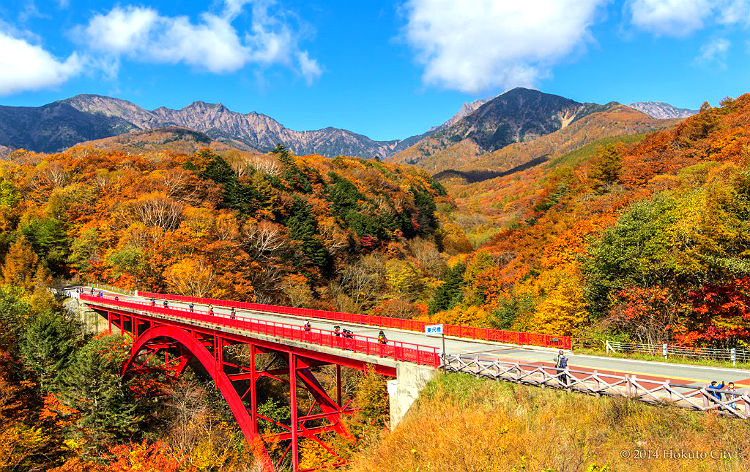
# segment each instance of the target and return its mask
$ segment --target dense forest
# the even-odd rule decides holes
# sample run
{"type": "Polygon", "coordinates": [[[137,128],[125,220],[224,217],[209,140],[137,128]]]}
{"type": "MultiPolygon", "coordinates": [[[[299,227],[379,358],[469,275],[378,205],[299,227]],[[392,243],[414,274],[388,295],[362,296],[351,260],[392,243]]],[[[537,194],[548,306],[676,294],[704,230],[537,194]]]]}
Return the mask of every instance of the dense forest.
{"type": "Polygon", "coordinates": [[[4,282],[27,288],[38,267],[55,278],[105,282],[120,287],[304,306],[323,306],[352,311],[396,309],[377,305],[390,297],[424,305],[446,269],[440,254],[470,250],[469,242],[455,225],[440,224],[437,208],[451,206],[443,188],[422,171],[355,158],[294,157],[281,147],[269,155],[229,152],[221,156],[206,150],[192,155],[161,153],[135,155],[76,147],[66,153],[50,155],[16,152],[1,170],[3,236],[0,247],[5,259],[4,282]]]}
{"type": "Polygon", "coordinates": [[[448,185],[449,193],[456,199],[459,210],[451,214],[473,240],[484,241],[476,252],[467,258],[464,276],[457,284],[454,308],[437,316],[441,320],[524,330],[564,333],[586,338],[623,337],[646,342],[678,342],[686,344],[729,346],[744,345],[750,338],[750,291],[750,241],[748,237],[750,201],[750,96],[745,95],[714,108],[705,103],[700,113],[671,128],[648,135],[604,140],[520,173],[472,185],[448,185]]]}
{"type": "MultiPolygon", "coordinates": [[[[0,434],[0,468],[15,470],[134,470],[252,470],[252,459],[226,405],[205,378],[191,372],[175,386],[158,379],[123,379],[118,375],[129,346],[127,339],[105,334],[95,336],[83,330],[76,317],[48,289],[72,281],[96,281],[120,286],[197,295],[381,313],[403,317],[425,314],[433,293],[447,269],[446,255],[471,250],[467,239],[457,227],[442,223],[439,208],[452,208],[443,188],[422,171],[355,158],[294,157],[282,146],[267,155],[229,151],[220,155],[206,149],[191,155],[169,152],[137,154],[78,147],[63,153],[49,155],[18,151],[2,164],[0,186],[3,261],[0,299],[0,381],[3,385],[0,412],[6,426],[0,434]]],[[[383,426],[384,384],[348,376],[349,397],[365,396],[358,404],[376,406],[351,420],[361,422],[360,432],[383,426]]],[[[260,409],[266,416],[288,422],[289,412],[270,388],[259,391],[260,409]]],[[[314,461],[321,452],[302,443],[304,461],[314,461]]]]}

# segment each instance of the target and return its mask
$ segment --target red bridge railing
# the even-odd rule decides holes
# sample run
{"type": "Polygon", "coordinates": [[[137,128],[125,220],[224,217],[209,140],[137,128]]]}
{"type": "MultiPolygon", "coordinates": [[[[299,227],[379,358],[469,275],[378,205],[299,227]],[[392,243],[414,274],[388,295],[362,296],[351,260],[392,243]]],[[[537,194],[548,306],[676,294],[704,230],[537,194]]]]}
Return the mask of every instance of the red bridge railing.
{"type": "Polygon", "coordinates": [[[338,348],[354,352],[436,367],[440,366],[440,355],[437,348],[400,341],[389,341],[385,344],[378,343],[377,338],[353,334],[347,337],[329,330],[312,328],[308,331],[301,326],[290,324],[256,319],[239,315],[233,318],[228,315],[197,310],[193,311],[176,307],[164,308],[143,302],[116,300],[112,297],[81,294],[80,299],[95,304],[104,304],[127,309],[145,311],[150,313],[170,316],[182,319],[214,324],[234,329],[245,330],[260,334],[305,342],[323,346],[338,348]]]}
{"type": "MultiPolygon", "coordinates": [[[[281,314],[351,323],[364,324],[381,327],[423,332],[425,327],[431,323],[415,320],[321,310],[226,300],[146,292],[138,291],[138,295],[142,297],[171,300],[190,303],[228,307],[263,312],[281,314]]],[[[444,324],[445,335],[451,336],[507,343],[566,349],[571,349],[572,345],[570,336],[563,336],[526,332],[519,332],[448,324],[444,324]]]]}

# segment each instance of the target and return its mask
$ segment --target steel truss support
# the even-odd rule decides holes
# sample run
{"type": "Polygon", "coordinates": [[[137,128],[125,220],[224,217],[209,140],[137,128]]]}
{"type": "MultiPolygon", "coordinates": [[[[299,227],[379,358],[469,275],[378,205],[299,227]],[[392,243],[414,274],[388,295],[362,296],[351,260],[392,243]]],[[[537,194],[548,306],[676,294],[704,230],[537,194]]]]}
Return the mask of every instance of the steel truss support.
{"type": "Polygon", "coordinates": [[[321,356],[317,353],[310,352],[311,357],[290,347],[192,326],[176,326],[136,314],[106,310],[107,322],[135,339],[122,371],[124,376],[130,376],[156,373],[172,380],[179,378],[188,365],[199,363],[212,379],[216,388],[224,396],[244,435],[264,470],[274,472],[283,463],[290,464],[293,472],[335,468],[346,464],[346,460],[337,454],[334,446],[327,441],[335,434],[354,441],[342,420],[344,416],[354,412],[347,403],[342,404],[341,389],[341,364],[356,368],[360,365],[321,356]],[[258,382],[262,380],[284,383],[288,387],[291,416],[290,424],[281,424],[258,413],[258,382]],[[330,453],[330,460],[318,467],[300,469],[300,444],[315,444],[330,453]],[[324,365],[335,365],[335,400],[329,395],[311,370],[324,365]],[[272,354],[286,363],[284,368],[258,368],[259,354],[272,354]],[[232,357],[226,349],[238,345],[246,346],[249,357],[248,365],[243,365],[232,357]],[[262,434],[268,425],[275,425],[281,433],[262,434]],[[268,451],[270,445],[275,445],[272,450],[281,452],[272,458],[268,451]]]}

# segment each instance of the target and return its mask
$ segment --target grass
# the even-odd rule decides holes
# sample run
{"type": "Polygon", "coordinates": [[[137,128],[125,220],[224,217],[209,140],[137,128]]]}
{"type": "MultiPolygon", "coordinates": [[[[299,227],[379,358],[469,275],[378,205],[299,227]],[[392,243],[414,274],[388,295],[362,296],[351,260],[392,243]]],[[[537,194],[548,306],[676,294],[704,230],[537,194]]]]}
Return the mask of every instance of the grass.
{"type": "Polygon", "coordinates": [[[587,348],[575,348],[574,354],[583,355],[591,355],[618,358],[653,361],[678,364],[683,364],[704,366],[725,368],[750,369],[750,363],[744,362],[738,362],[734,366],[731,361],[716,359],[709,359],[686,357],[672,356],[666,359],[662,356],[634,353],[607,352],[603,350],[587,348]]]}
{"type": "Polygon", "coordinates": [[[481,379],[464,374],[441,374],[429,384],[419,400],[394,432],[384,434],[380,442],[370,447],[357,458],[351,470],[356,472],[401,471],[425,472],[512,471],[602,472],[607,471],[745,471],[750,457],[750,422],[670,407],[656,407],[622,398],[596,397],[556,390],[481,379]],[[682,458],[682,452],[692,452],[692,457],[682,458]],[[740,455],[746,458],[744,462],[737,459],[740,455]]]}

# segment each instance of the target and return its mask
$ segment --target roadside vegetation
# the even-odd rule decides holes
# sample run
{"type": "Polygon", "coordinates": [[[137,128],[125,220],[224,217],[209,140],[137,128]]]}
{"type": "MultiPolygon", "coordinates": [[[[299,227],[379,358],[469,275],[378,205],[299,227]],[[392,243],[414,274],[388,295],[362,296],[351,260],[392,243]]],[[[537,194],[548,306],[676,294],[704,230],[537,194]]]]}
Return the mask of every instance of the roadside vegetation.
{"type": "Polygon", "coordinates": [[[547,471],[551,472],[656,471],[672,470],[690,472],[704,470],[745,471],[750,457],[750,423],[669,407],[655,407],[621,398],[595,397],[503,382],[494,382],[462,374],[443,374],[432,381],[396,431],[383,434],[381,442],[364,452],[352,468],[353,472],[406,471],[547,471]],[[682,453],[693,456],[683,458],[682,453]]]}

